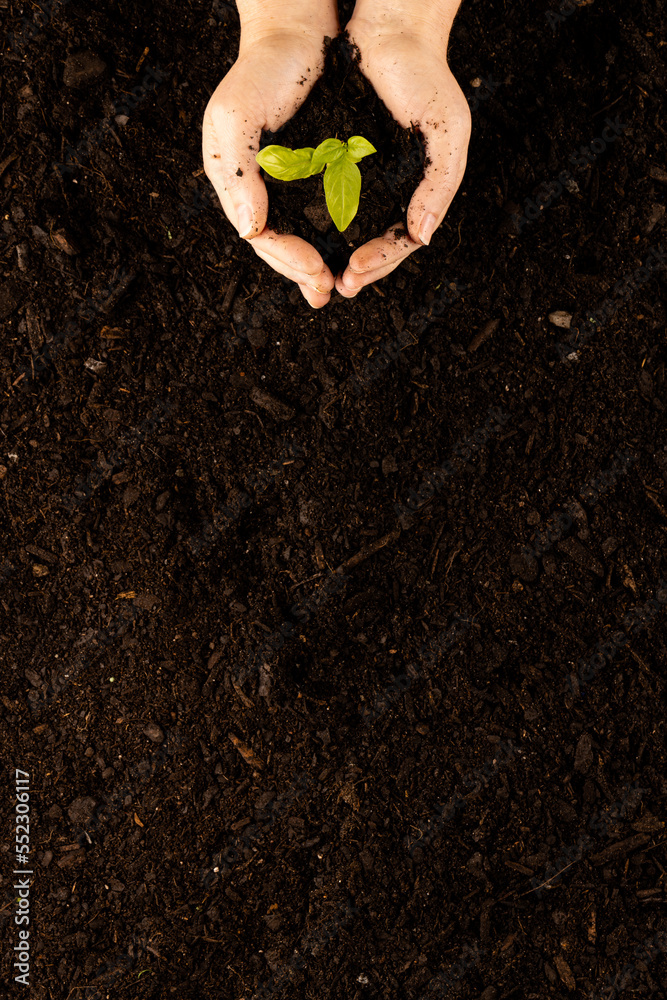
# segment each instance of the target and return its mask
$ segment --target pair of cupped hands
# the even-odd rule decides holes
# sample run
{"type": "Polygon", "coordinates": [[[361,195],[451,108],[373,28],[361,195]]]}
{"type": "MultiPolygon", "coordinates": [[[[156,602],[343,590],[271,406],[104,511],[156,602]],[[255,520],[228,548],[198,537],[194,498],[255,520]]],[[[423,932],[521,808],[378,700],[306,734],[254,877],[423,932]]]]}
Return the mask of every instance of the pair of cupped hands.
{"type": "MultiPolygon", "coordinates": [[[[295,5],[279,0],[237,0],[241,21],[241,39],[238,59],[216,89],[206,109],[203,126],[203,156],[205,172],[215,188],[228,219],[264,261],[281,274],[296,282],[311,308],[321,308],[329,302],[333,288],[348,299],[394,270],[407,256],[428,243],[442,221],[464,176],[471,127],[469,104],[447,65],[446,53],[450,24],[446,18],[419,16],[427,0],[419,0],[412,17],[405,3],[394,5],[391,0],[359,0],[346,30],[351,43],[360,49],[360,69],[401,127],[418,126],[427,145],[427,167],[408,207],[406,233],[398,239],[392,230],[356,249],[343,273],[335,277],[314,246],[293,234],[278,234],[267,227],[268,193],[256,161],[262,130],[276,132],[299,108],[324,70],[323,38],[340,34],[336,0],[300,0],[295,5]]],[[[312,146],[327,137],[313,135],[312,146]]]]}

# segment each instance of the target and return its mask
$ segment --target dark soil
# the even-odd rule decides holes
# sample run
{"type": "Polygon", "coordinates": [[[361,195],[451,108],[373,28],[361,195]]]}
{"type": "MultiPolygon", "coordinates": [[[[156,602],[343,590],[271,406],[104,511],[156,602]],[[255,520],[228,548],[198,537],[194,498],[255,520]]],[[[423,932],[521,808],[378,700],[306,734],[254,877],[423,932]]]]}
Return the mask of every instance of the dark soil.
{"type": "Polygon", "coordinates": [[[324,194],[323,175],[285,184],[265,175],[270,197],[268,225],[279,232],[294,232],[317,247],[335,275],[344,269],[353,250],[397,224],[399,233],[405,233],[407,206],[423,174],[425,159],[424,145],[418,130],[401,129],[358,68],[359,52],[343,36],[327,43],[324,75],[294,117],[277,133],[264,133],[261,146],[277,143],[293,149],[319,145],[326,138],[338,138],[345,141],[357,134],[369,140],[378,152],[360,161],[362,184],[359,212],[343,234],[339,233],[329,215],[324,194]]]}
{"type": "Polygon", "coordinates": [[[473,105],[474,129],[466,179],[433,243],[374,288],[315,313],[234,234],[201,172],[200,123],[207,99],[238,52],[238,21],[224,2],[70,2],[42,9],[5,7],[1,111],[0,342],[0,750],[4,764],[30,773],[30,987],[11,982],[17,936],[13,777],[2,798],[1,935],[6,995],[41,998],[328,998],[396,1000],[452,996],[489,1000],[665,995],[667,990],[665,676],[667,657],[667,421],[665,309],[665,4],[610,2],[577,6],[553,26],[535,3],[464,2],[452,36],[451,65],[473,105]],[[573,338],[547,318],[558,311],[572,316],[573,338]],[[165,78],[151,91],[147,67],[165,78]]]}

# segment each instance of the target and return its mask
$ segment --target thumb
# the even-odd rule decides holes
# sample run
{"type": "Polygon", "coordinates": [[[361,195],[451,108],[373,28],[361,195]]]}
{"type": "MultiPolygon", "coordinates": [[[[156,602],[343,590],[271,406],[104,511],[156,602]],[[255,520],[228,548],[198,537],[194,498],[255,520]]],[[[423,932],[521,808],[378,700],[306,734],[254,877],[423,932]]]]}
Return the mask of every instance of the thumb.
{"type": "Polygon", "coordinates": [[[465,112],[451,116],[445,111],[442,115],[431,116],[429,123],[420,125],[426,144],[427,164],[424,171],[424,177],[415,192],[408,207],[407,222],[409,234],[414,241],[428,245],[434,232],[442,222],[462,181],[466,168],[468,147],[471,131],[470,114],[466,103],[465,112]]]}
{"type": "Polygon", "coordinates": [[[259,151],[262,128],[261,123],[252,119],[252,112],[247,109],[242,112],[243,100],[228,89],[223,82],[210,100],[204,115],[202,145],[204,170],[215,189],[226,215],[241,237],[251,239],[265,229],[268,212],[268,194],[255,158],[259,151]]]}

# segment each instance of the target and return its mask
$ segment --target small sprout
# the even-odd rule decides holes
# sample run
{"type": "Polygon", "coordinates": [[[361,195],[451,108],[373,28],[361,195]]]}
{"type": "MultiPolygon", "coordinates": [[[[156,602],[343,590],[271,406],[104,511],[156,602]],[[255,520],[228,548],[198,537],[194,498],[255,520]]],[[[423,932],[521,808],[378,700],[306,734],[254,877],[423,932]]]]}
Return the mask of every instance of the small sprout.
{"type": "Polygon", "coordinates": [[[356,164],[363,158],[377,152],[374,146],[362,136],[354,136],[345,143],[335,138],[326,139],[315,149],[309,147],[296,150],[276,145],[267,146],[257,154],[256,159],[260,166],[271,176],[279,180],[288,181],[306,178],[324,172],[324,187],[327,207],[334,223],[341,233],[348,228],[358,211],[361,191],[361,172],[356,164]]]}

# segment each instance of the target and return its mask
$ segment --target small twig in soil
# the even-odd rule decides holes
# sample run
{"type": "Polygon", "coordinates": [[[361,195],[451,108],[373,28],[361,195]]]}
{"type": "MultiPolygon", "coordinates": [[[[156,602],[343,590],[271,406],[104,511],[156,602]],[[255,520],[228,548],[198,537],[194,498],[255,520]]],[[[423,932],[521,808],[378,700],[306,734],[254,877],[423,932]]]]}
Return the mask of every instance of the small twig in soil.
{"type": "Polygon", "coordinates": [[[223,301],[221,311],[223,316],[227,314],[231,307],[239,284],[241,280],[243,272],[240,272],[239,274],[232,278],[227,287],[223,301]]]}
{"type": "Polygon", "coordinates": [[[262,761],[255,755],[254,751],[234,735],[230,733],[228,737],[245,761],[250,765],[258,769],[262,769],[264,765],[262,761]]]}
{"type": "Polygon", "coordinates": [[[453,255],[461,244],[461,234],[460,232],[463,219],[459,222],[458,233],[459,241],[453,249],[451,253],[445,258],[445,261],[448,261],[453,255]]]}
{"type": "Polygon", "coordinates": [[[287,589],[292,590],[296,588],[320,578],[323,574],[321,571],[313,576],[297,583],[287,589]]]}
{"type": "Polygon", "coordinates": [[[253,290],[246,298],[242,300],[245,303],[249,301],[260,291],[261,281],[257,281],[257,282],[253,290]]]}
{"type": "Polygon", "coordinates": [[[649,489],[645,485],[645,490],[647,498],[656,508],[667,521],[667,511],[659,502],[649,489]]]}
{"type": "Polygon", "coordinates": [[[147,56],[150,50],[148,46],[146,46],[135,67],[135,72],[138,72],[147,56]]]}
{"type": "Polygon", "coordinates": [[[336,573],[354,568],[384,547],[388,544],[392,543],[398,539],[402,530],[398,528],[386,534],[362,549],[339,566],[336,573]]]}
{"type": "Polygon", "coordinates": [[[568,865],[549,879],[540,885],[529,890],[525,893],[521,894],[518,898],[522,898],[524,896],[543,888],[545,886],[546,886],[555,879],[559,877],[562,873],[566,871],[581,859],[576,859],[568,865]]]}
{"type": "Polygon", "coordinates": [[[446,525],[443,523],[433,543],[429,557],[431,560],[431,567],[429,573],[429,581],[432,577],[439,557],[439,550],[437,547],[446,525]]]}
{"type": "Polygon", "coordinates": [[[635,653],[633,649],[628,645],[627,649],[630,654],[644,671],[651,677],[651,672],[647,664],[643,661],[639,655],[635,653]]]}
{"type": "Polygon", "coordinates": [[[5,170],[13,160],[17,158],[18,154],[11,154],[5,158],[0,164],[0,178],[5,170]]]}
{"type": "Polygon", "coordinates": [[[245,707],[250,709],[255,707],[251,699],[247,697],[238,684],[234,681],[232,681],[232,685],[237,695],[245,706],[245,707]]]}
{"type": "Polygon", "coordinates": [[[445,581],[449,575],[449,572],[455,559],[463,547],[463,542],[457,542],[456,547],[447,561],[447,565],[445,568],[445,581]]]}
{"type": "Polygon", "coordinates": [[[247,410],[242,411],[251,415],[257,418],[261,425],[263,432],[265,429],[264,425],[260,417],[253,411],[247,410]]]}

